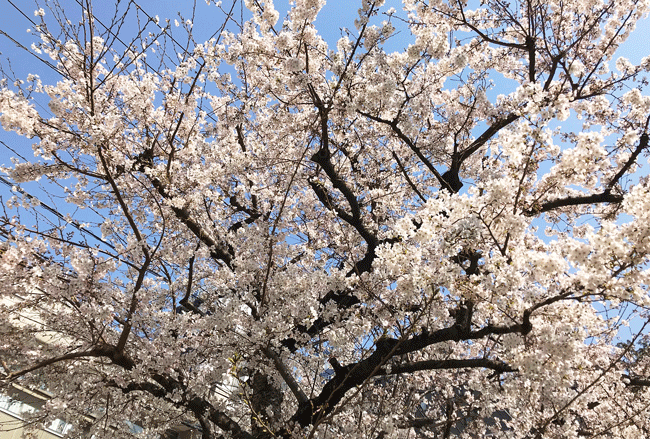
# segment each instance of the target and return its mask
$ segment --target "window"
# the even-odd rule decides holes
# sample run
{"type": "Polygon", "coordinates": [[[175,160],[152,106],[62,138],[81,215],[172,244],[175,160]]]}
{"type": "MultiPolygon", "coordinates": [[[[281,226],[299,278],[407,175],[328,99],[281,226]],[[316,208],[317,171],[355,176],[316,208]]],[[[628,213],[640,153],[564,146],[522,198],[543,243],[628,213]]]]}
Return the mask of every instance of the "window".
{"type": "Polygon", "coordinates": [[[20,417],[25,413],[33,413],[36,409],[30,405],[6,395],[0,395],[0,409],[7,412],[20,417]]]}

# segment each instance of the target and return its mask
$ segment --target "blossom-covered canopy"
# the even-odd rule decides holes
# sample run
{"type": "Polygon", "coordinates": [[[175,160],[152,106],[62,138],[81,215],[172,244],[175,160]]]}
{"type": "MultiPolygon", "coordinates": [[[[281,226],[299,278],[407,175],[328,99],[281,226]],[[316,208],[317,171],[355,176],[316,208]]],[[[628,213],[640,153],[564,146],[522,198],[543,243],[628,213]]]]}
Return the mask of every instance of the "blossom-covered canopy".
{"type": "Polygon", "coordinates": [[[74,16],[58,2],[35,12],[40,40],[30,49],[58,72],[13,79],[7,67],[0,92],[0,122],[4,129],[32,139],[34,159],[25,151],[5,170],[16,196],[3,198],[0,310],[0,379],[6,393],[13,385],[46,387],[53,397],[33,419],[46,423],[57,417],[74,424],[70,437],[131,437],[135,422],[153,437],[181,424],[206,438],[318,437],[323,438],[501,437],[505,438],[650,437],[650,364],[646,352],[649,316],[650,193],[647,162],[650,102],[646,87],[650,56],[637,65],[615,54],[650,6],[648,0],[525,0],[405,0],[400,11],[378,0],[360,0],[355,25],[332,44],[321,38],[315,21],[325,0],[294,0],[285,17],[269,0],[245,0],[251,18],[246,22],[238,1],[206,5],[214,18],[214,38],[198,44],[192,36],[195,19],[164,21],[148,14],[135,2],[118,2],[114,16],[98,20],[88,0],[74,16]]]}

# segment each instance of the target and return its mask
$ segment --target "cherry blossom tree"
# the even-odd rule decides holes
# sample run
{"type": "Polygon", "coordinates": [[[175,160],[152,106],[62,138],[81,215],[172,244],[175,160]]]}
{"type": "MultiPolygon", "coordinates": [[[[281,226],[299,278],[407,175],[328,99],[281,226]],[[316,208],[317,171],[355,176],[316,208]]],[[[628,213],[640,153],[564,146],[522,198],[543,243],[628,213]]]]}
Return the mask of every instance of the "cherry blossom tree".
{"type": "Polygon", "coordinates": [[[500,437],[508,438],[643,437],[650,436],[650,359],[635,352],[648,343],[650,224],[650,190],[647,164],[650,99],[644,92],[650,57],[635,65],[615,53],[650,7],[648,0],[563,1],[559,0],[405,0],[401,11],[379,0],[361,0],[355,24],[332,46],[321,37],[314,22],[325,0],[295,0],[284,16],[270,0],[245,0],[249,21],[236,1],[207,5],[222,18],[208,42],[194,41],[192,20],[164,21],[133,4],[100,23],[87,0],[75,18],[55,2],[35,12],[40,39],[30,50],[56,70],[57,79],[48,82],[42,72],[15,79],[7,68],[0,93],[1,127],[33,140],[34,159],[18,159],[4,171],[11,182],[24,188],[39,178],[50,202],[16,186],[14,198],[3,197],[0,330],[1,384],[46,387],[53,397],[35,417],[42,423],[58,417],[74,424],[70,437],[131,437],[128,419],[153,438],[175,425],[192,425],[205,438],[313,438],[500,437]]]}

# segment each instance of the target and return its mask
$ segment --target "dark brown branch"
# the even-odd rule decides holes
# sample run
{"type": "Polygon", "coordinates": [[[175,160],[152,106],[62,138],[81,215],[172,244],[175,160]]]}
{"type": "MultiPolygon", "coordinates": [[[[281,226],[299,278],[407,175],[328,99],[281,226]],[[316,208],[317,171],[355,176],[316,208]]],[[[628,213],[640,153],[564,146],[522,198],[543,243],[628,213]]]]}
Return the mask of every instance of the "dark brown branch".
{"type": "Polygon", "coordinates": [[[390,121],[361,111],[357,111],[362,115],[370,119],[390,126],[393,131],[397,136],[401,140],[413,151],[420,160],[429,170],[435,176],[442,188],[444,188],[450,191],[450,193],[454,193],[454,191],[450,185],[436,169],[426,156],[422,152],[401,130],[398,125],[398,121],[396,120],[390,121]]]}
{"type": "Polygon", "coordinates": [[[250,225],[263,215],[258,210],[254,208],[252,209],[240,204],[236,196],[230,196],[230,202],[231,206],[235,208],[235,212],[243,212],[250,216],[249,217],[241,221],[236,222],[229,228],[229,232],[235,232],[245,224],[250,225]]]}
{"type": "Polygon", "coordinates": [[[186,291],[184,296],[179,302],[179,304],[196,314],[203,316],[205,315],[198,307],[188,301],[191,295],[193,280],[193,275],[194,271],[193,267],[195,259],[194,253],[190,259],[189,258],[188,277],[186,291]]]}
{"type": "MultiPolygon", "coordinates": [[[[361,385],[374,375],[386,375],[386,369],[381,367],[392,357],[418,351],[428,346],[443,342],[481,339],[491,335],[511,333],[525,335],[532,331],[531,316],[536,310],[562,300],[570,299],[572,292],[564,292],[547,299],[525,310],[522,317],[522,322],[507,326],[498,326],[488,325],[476,331],[471,331],[472,308],[470,304],[459,307],[455,313],[455,325],[432,332],[425,331],[409,339],[401,340],[388,338],[380,339],[376,344],[375,352],[367,358],[358,362],[343,366],[339,364],[334,377],[325,385],[320,394],[306,403],[300,405],[292,420],[302,426],[315,424],[332,412],[348,390],[361,385]]],[[[421,366],[423,371],[426,366],[433,368],[444,365],[457,368],[468,367],[484,367],[500,372],[512,372],[516,370],[506,364],[491,360],[475,359],[466,360],[445,360],[449,363],[419,362],[414,366],[404,365],[404,372],[411,372],[421,366]],[[409,366],[414,370],[408,370],[409,366]]]]}
{"type": "MultiPolygon", "coordinates": [[[[312,155],[311,160],[319,165],[328,177],[334,188],[338,189],[344,196],[350,207],[350,214],[346,213],[339,207],[335,207],[331,199],[323,194],[325,189],[317,193],[320,201],[327,199],[326,206],[331,209],[335,210],[340,218],[347,222],[355,228],[370,247],[376,247],[377,243],[377,238],[366,228],[361,219],[361,210],[357,198],[352,191],[341,177],[336,171],[331,160],[331,154],[329,150],[329,140],[328,117],[329,110],[325,105],[313,87],[309,84],[309,89],[314,103],[318,110],[321,124],[321,144],[319,149],[316,153],[312,155]]],[[[315,183],[310,181],[311,188],[316,191],[315,183]]]]}
{"type": "Polygon", "coordinates": [[[536,62],[536,51],[535,38],[531,35],[526,35],[526,49],[528,53],[529,63],[529,79],[530,83],[535,82],[536,62]]]}
{"type": "MultiPolygon", "coordinates": [[[[56,357],[44,360],[34,365],[21,370],[5,374],[1,381],[7,382],[12,381],[34,371],[61,362],[81,358],[107,356],[108,351],[104,349],[104,347],[100,346],[87,351],[73,352],[56,357]]],[[[4,370],[8,370],[6,366],[4,370]]]]}
{"type": "Polygon", "coordinates": [[[648,147],[648,134],[644,132],[641,136],[637,147],[630,156],[625,164],[619,171],[611,180],[607,185],[605,192],[609,193],[619,181],[627,172],[634,163],[641,152],[648,147]]]}
{"type": "Polygon", "coordinates": [[[198,398],[191,402],[191,406],[194,407],[198,405],[198,410],[203,409],[203,412],[208,414],[208,419],[211,421],[223,430],[231,433],[233,439],[253,439],[253,436],[241,429],[240,425],[224,413],[216,409],[210,404],[204,400],[198,398]]]}
{"type": "Polygon", "coordinates": [[[156,384],[151,382],[131,383],[124,386],[118,384],[113,380],[109,380],[111,381],[106,382],[106,386],[110,387],[114,387],[119,389],[125,394],[138,391],[145,392],[162,399],[167,399],[167,393],[165,389],[156,384]]]}
{"type": "Polygon", "coordinates": [[[203,414],[201,414],[196,416],[198,420],[201,427],[201,429],[202,439],[211,439],[214,437],[213,434],[212,427],[210,423],[203,414]]]}
{"type": "Polygon", "coordinates": [[[112,191],[116,198],[138,242],[141,246],[144,257],[145,258],[141,268],[138,269],[139,273],[131,295],[130,305],[126,316],[124,325],[117,346],[117,352],[123,351],[132,328],[132,318],[136,310],[138,303],[137,295],[143,284],[149,266],[152,260],[152,253],[150,253],[147,243],[141,234],[122,196],[121,192],[112,176],[107,162],[102,151],[103,146],[99,146],[97,150],[107,180],[111,187],[112,191]]]}
{"type": "Polygon", "coordinates": [[[277,353],[268,347],[263,347],[262,351],[266,356],[272,360],[276,368],[296,398],[299,404],[307,403],[310,400],[302,390],[299,385],[293,377],[290,372],[277,353]]]}
{"type": "Polygon", "coordinates": [[[622,377],[626,385],[629,386],[650,387],[650,379],[646,378],[639,377],[635,377],[628,375],[626,375],[622,377]]]}
{"type": "Polygon", "coordinates": [[[551,58],[552,63],[550,70],[547,78],[543,88],[544,91],[548,91],[552,83],[560,61],[565,54],[563,52],[551,58]]]}
{"type": "Polygon", "coordinates": [[[337,367],[338,371],[330,381],[326,383],[319,395],[311,399],[306,403],[300,404],[296,412],[291,419],[291,423],[296,423],[301,426],[316,425],[326,416],[331,413],[351,388],[362,385],[365,381],[376,373],[384,362],[393,355],[398,340],[387,339],[383,345],[377,344],[375,352],[367,358],[356,363],[337,367]]]}
{"type": "Polygon", "coordinates": [[[437,360],[428,360],[405,364],[396,365],[389,368],[385,367],[381,369],[376,375],[390,375],[406,373],[410,373],[427,370],[446,369],[481,368],[493,370],[498,373],[515,372],[518,370],[505,363],[485,358],[477,359],[459,359],[437,360]]]}
{"type": "MultiPolygon", "coordinates": [[[[232,246],[224,240],[217,241],[210,236],[191,216],[190,212],[184,207],[178,207],[171,205],[171,209],[179,220],[188,227],[189,230],[207,246],[213,259],[223,261],[230,269],[234,269],[233,263],[234,253],[232,246]]],[[[161,181],[153,177],[151,181],[154,187],[163,198],[167,199],[171,198],[167,192],[165,187],[161,181]]]]}
{"type": "Polygon", "coordinates": [[[547,202],[534,204],[533,207],[523,212],[527,216],[533,216],[560,208],[570,206],[587,205],[605,203],[621,203],[623,200],[623,195],[612,194],[609,190],[604,192],[599,194],[561,198],[547,202]]]}
{"type": "Polygon", "coordinates": [[[460,165],[469,157],[486,143],[491,138],[503,128],[520,118],[520,116],[515,114],[511,114],[507,116],[497,120],[491,125],[467,148],[459,152],[457,160],[457,167],[460,168],[460,165]]]}
{"type": "Polygon", "coordinates": [[[426,203],[426,199],[423,195],[418,189],[413,182],[406,171],[406,170],[401,161],[395,152],[393,150],[392,154],[398,165],[407,182],[418,196],[421,200],[421,201],[426,203]]]}
{"type": "Polygon", "coordinates": [[[452,398],[447,401],[445,413],[446,415],[446,420],[445,427],[443,433],[443,439],[448,439],[450,436],[452,427],[454,422],[452,416],[453,414],[454,402],[452,398]]]}
{"type": "MultiPolygon", "coordinates": [[[[327,305],[330,301],[335,303],[340,311],[342,311],[362,302],[350,290],[339,290],[335,291],[331,290],[323,297],[318,302],[323,305],[327,305]]],[[[339,316],[333,316],[327,319],[319,317],[308,327],[304,325],[298,325],[295,329],[299,332],[314,337],[337,319],[343,317],[339,316]]],[[[354,267],[346,274],[347,277],[372,271],[372,263],[376,257],[375,247],[368,248],[363,259],[355,263],[354,267]]],[[[292,352],[297,351],[297,341],[290,337],[282,340],[281,344],[286,347],[292,352]]],[[[391,238],[378,241],[378,245],[386,243],[390,244],[398,241],[398,238],[391,238]]]]}

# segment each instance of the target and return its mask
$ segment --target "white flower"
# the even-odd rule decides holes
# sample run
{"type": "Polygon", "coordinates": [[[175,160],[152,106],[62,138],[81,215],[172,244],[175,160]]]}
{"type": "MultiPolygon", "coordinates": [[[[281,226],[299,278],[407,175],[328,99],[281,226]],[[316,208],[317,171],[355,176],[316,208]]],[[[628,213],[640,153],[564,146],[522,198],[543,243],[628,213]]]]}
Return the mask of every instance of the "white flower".
{"type": "Polygon", "coordinates": [[[623,73],[627,72],[633,69],[634,67],[632,63],[626,58],[622,57],[619,57],[616,61],[616,69],[623,73]]]}
{"type": "Polygon", "coordinates": [[[303,70],[305,66],[305,61],[301,58],[296,57],[292,57],[287,60],[285,65],[288,70],[293,72],[297,72],[303,70]]]}
{"type": "Polygon", "coordinates": [[[581,76],[583,72],[584,74],[585,68],[584,64],[581,61],[576,59],[571,64],[569,68],[569,73],[574,76],[581,76]]]}

